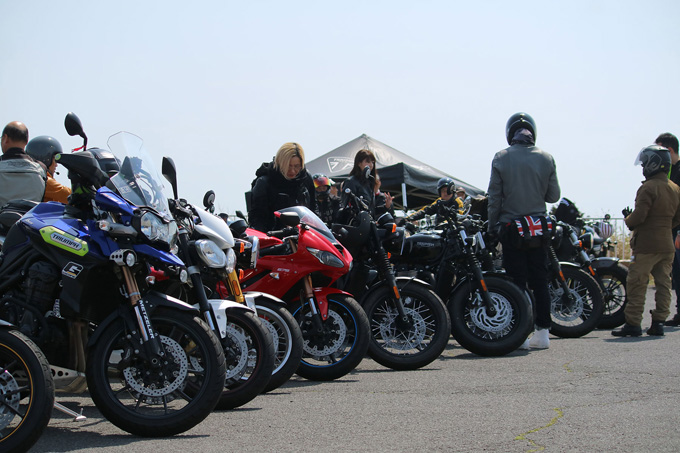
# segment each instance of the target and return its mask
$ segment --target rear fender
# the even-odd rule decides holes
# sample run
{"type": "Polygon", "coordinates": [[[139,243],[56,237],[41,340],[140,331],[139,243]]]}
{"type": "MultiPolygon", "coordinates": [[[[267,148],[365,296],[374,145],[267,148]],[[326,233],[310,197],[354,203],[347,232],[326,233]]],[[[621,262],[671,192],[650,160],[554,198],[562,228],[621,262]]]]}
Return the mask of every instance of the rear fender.
{"type": "Polygon", "coordinates": [[[617,266],[619,262],[619,258],[611,257],[599,257],[592,260],[591,264],[594,269],[599,269],[612,268],[617,266]]]}

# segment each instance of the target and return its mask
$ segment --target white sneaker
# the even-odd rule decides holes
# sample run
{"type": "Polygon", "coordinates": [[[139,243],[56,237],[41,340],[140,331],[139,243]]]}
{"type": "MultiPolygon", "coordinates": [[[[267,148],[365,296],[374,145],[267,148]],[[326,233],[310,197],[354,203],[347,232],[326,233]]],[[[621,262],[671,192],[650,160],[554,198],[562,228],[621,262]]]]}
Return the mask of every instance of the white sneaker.
{"type": "Polygon", "coordinates": [[[549,333],[548,329],[537,329],[529,341],[529,347],[536,349],[549,349],[549,338],[548,333],[549,333]]]}
{"type": "Polygon", "coordinates": [[[520,350],[529,350],[530,348],[530,338],[528,338],[517,348],[520,350]]]}

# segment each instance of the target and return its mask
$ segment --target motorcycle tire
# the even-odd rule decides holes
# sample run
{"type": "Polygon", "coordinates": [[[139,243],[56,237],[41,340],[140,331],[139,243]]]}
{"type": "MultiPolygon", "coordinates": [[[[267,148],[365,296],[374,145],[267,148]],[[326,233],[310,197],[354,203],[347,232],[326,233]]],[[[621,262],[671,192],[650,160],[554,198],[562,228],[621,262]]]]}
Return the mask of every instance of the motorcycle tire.
{"type": "Polygon", "coordinates": [[[458,287],[450,297],[447,305],[451,316],[452,335],[462,347],[475,354],[482,356],[503,356],[517,349],[526,339],[533,327],[533,318],[531,302],[526,293],[511,281],[490,275],[484,278],[490,296],[497,312],[491,316],[487,311],[481,296],[477,290],[471,294],[471,285],[465,284],[458,287]]]}
{"type": "Polygon", "coordinates": [[[256,314],[251,311],[238,309],[229,311],[227,318],[227,337],[222,340],[226,363],[226,375],[225,388],[215,409],[223,410],[232,409],[243,405],[252,400],[264,391],[271,378],[274,367],[274,347],[271,334],[256,314]]]}
{"type": "Polygon", "coordinates": [[[302,333],[297,322],[290,312],[283,306],[266,300],[256,301],[257,314],[272,336],[274,347],[274,369],[270,379],[264,390],[266,392],[272,391],[284,384],[296,371],[301,362],[303,351],[303,344],[302,333]]]}
{"type": "Polygon", "coordinates": [[[225,385],[225,363],[224,352],[217,337],[203,320],[191,313],[159,307],[150,314],[151,323],[155,332],[160,336],[165,356],[172,359],[163,363],[160,369],[154,367],[139,355],[139,346],[128,334],[137,326],[128,326],[123,318],[106,326],[95,343],[88,349],[86,373],[90,395],[97,407],[105,418],[124,431],[143,437],[167,437],[187,431],[205,419],[217,405],[225,385]]]}
{"type": "Polygon", "coordinates": [[[422,368],[437,359],[447,346],[451,328],[448,312],[444,304],[436,293],[424,285],[413,282],[398,281],[400,293],[406,313],[410,319],[409,328],[405,330],[397,326],[397,314],[392,289],[384,285],[373,292],[367,294],[362,303],[368,317],[371,334],[368,351],[370,357],[383,366],[396,370],[412,370],[422,368]]]}
{"type": "Polygon", "coordinates": [[[618,264],[616,266],[596,269],[597,274],[603,284],[604,308],[601,319],[597,327],[601,329],[612,329],[620,326],[625,323],[624,309],[627,302],[626,285],[628,270],[625,266],[618,264]]]}
{"type": "Polygon", "coordinates": [[[51,372],[46,358],[39,348],[27,337],[18,331],[2,329],[0,333],[0,400],[0,452],[25,452],[36,442],[49,422],[54,402],[54,385],[51,372]]]}
{"type": "Polygon", "coordinates": [[[312,317],[308,303],[297,307],[291,312],[301,328],[303,343],[303,356],[299,366],[296,371],[298,375],[309,380],[322,381],[328,381],[337,379],[347,374],[356,368],[367,352],[370,334],[366,314],[355,299],[343,294],[331,294],[327,296],[328,308],[328,317],[323,323],[323,331],[320,335],[313,326],[312,317]]]}
{"type": "Polygon", "coordinates": [[[568,304],[564,302],[562,296],[562,289],[556,277],[549,281],[549,290],[551,297],[551,314],[552,320],[550,332],[554,335],[564,338],[576,338],[584,336],[596,328],[601,319],[604,307],[603,295],[600,286],[592,276],[580,268],[563,266],[562,271],[573,298],[568,304]]]}

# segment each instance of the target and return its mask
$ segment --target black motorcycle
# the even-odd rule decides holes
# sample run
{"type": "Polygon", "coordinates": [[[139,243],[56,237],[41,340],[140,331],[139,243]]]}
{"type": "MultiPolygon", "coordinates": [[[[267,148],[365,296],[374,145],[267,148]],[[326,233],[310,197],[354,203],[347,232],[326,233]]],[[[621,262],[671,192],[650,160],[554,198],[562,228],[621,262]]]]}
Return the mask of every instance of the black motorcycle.
{"type": "Polygon", "coordinates": [[[369,354],[375,361],[387,367],[398,370],[409,370],[423,367],[437,359],[446,347],[451,328],[448,313],[442,301],[426,283],[413,278],[396,276],[384,244],[391,250],[400,248],[404,235],[404,228],[398,228],[392,216],[387,212],[374,221],[364,202],[350,192],[346,192],[350,201],[342,212],[348,224],[333,224],[333,233],[350,252],[354,260],[352,269],[339,283],[342,288],[355,296],[364,309],[369,320],[371,335],[369,354]],[[367,278],[373,269],[378,277],[372,282],[367,278]]]}
{"type": "Polygon", "coordinates": [[[407,238],[402,252],[394,255],[392,259],[400,275],[411,275],[429,282],[441,298],[446,301],[451,318],[452,335],[466,349],[476,354],[486,356],[501,356],[515,350],[525,341],[533,326],[533,318],[530,302],[525,292],[512,282],[508,276],[492,267],[484,271],[479,259],[488,254],[483,235],[483,222],[471,217],[462,217],[443,204],[438,207],[440,218],[445,221],[440,224],[441,232],[426,232],[415,234],[407,238]]]}
{"type": "Polygon", "coordinates": [[[0,450],[4,452],[25,452],[36,442],[49,422],[54,401],[54,385],[48,361],[41,350],[27,337],[10,324],[0,319],[0,450]]]}

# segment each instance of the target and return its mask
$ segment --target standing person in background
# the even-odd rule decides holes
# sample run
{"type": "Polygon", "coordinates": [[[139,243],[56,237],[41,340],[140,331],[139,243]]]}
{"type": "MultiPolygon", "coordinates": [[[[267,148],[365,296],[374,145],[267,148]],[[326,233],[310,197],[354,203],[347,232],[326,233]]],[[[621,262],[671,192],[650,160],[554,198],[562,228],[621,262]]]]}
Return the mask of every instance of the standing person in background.
{"type": "Polygon", "coordinates": [[[511,116],[506,125],[506,137],[510,147],[500,151],[493,158],[491,174],[488,190],[488,216],[489,234],[500,238],[503,250],[503,266],[520,288],[526,288],[527,282],[534,294],[536,314],[534,335],[521,346],[522,349],[535,348],[545,349],[549,347],[549,338],[548,333],[551,322],[550,306],[551,302],[548,286],[547,251],[546,247],[548,238],[543,237],[540,242],[526,240],[520,236],[514,222],[527,216],[536,216],[542,223],[547,215],[546,202],[551,203],[557,202],[560,197],[560,189],[553,157],[548,153],[535,146],[536,132],[535,122],[529,114],[519,112],[511,116]]]}
{"type": "Polygon", "coordinates": [[[437,185],[437,190],[439,194],[439,198],[432,203],[407,216],[405,220],[410,222],[414,222],[423,218],[427,215],[433,215],[437,214],[438,204],[443,202],[446,206],[453,207],[461,214],[463,213],[463,201],[458,197],[454,196],[454,182],[452,178],[448,177],[439,178],[437,185]]]}
{"type": "Polygon", "coordinates": [[[59,142],[55,138],[48,136],[39,136],[30,140],[26,146],[25,151],[29,156],[42,163],[47,167],[47,176],[44,196],[42,201],[56,201],[66,204],[68,201],[68,197],[71,193],[71,189],[59,183],[54,177],[54,175],[57,165],[55,158],[56,154],[62,153],[62,148],[59,142]]]}
{"type": "MultiPolygon", "coordinates": [[[[676,227],[672,229],[672,236],[674,240],[675,252],[672,268],[672,285],[675,290],[676,296],[676,313],[674,317],[666,322],[666,326],[680,326],[680,228],[676,227]]],[[[662,133],[655,139],[655,144],[665,147],[669,150],[671,159],[670,180],[680,186],[680,158],[678,152],[678,140],[676,136],[670,133],[662,133]]]]}
{"type": "Polygon", "coordinates": [[[42,201],[45,191],[46,170],[45,165],[37,161],[25,153],[24,149],[27,145],[29,136],[27,127],[21,122],[16,121],[7,124],[2,133],[0,140],[0,145],[3,153],[0,157],[0,207],[12,199],[24,199],[38,202],[42,201]]]}
{"type": "Polygon", "coordinates": [[[647,335],[664,336],[663,325],[670,312],[671,294],[671,273],[675,251],[671,233],[672,228],[680,224],[680,187],[668,179],[668,172],[671,166],[671,158],[669,150],[659,145],[651,145],[641,150],[636,161],[642,166],[645,179],[636,194],[634,211],[627,208],[623,210],[626,224],[632,232],[630,242],[632,253],[626,284],[627,302],[624,311],[626,322],[620,329],[612,331],[612,336],[641,336],[641,325],[650,273],[654,277],[656,289],[655,295],[656,307],[651,311],[652,319],[651,326],[647,331],[647,335]]]}
{"type": "Polygon", "coordinates": [[[316,210],[316,200],[313,180],[305,168],[304,149],[298,144],[291,141],[281,146],[272,162],[262,164],[256,172],[256,179],[253,183],[251,204],[248,216],[251,227],[257,230],[265,232],[270,231],[276,228],[276,220],[274,212],[281,209],[294,206],[305,206],[314,211],[316,210]]]}
{"type": "Polygon", "coordinates": [[[466,212],[468,211],[471,205],[471,198],[468,194],[467,196],[465,189],[462,187],[458,187],[456,190],[456,195],[461,201],[463,205],[463,211],[466,212]]]}
{"type": "Polygon", "coordinates": [[[376,164],[376,160],[373,152],[367,149],[362,149],[355,155],[353,168],[348,179],[342,184],[341,203],[342,207],[347,206],[350,198],[345,191],[349,189],[351,193],[360,198],[367,204],[369,213],[375,218],[376,213],[380,213],[385,212],[385,205],[376,205],[376,196],[375,198],[377,173],[376,164]]]}
{"type": "Polygon", "coordinates": [[[317,208],[316,213],[325,224],[330,225],[335,221],[336,214],[340,208],[340,198],[331,194],[331,188],[335,182],[325,175],[321,174],[316,174],[312,177],[314,182],[317,208]]]}

